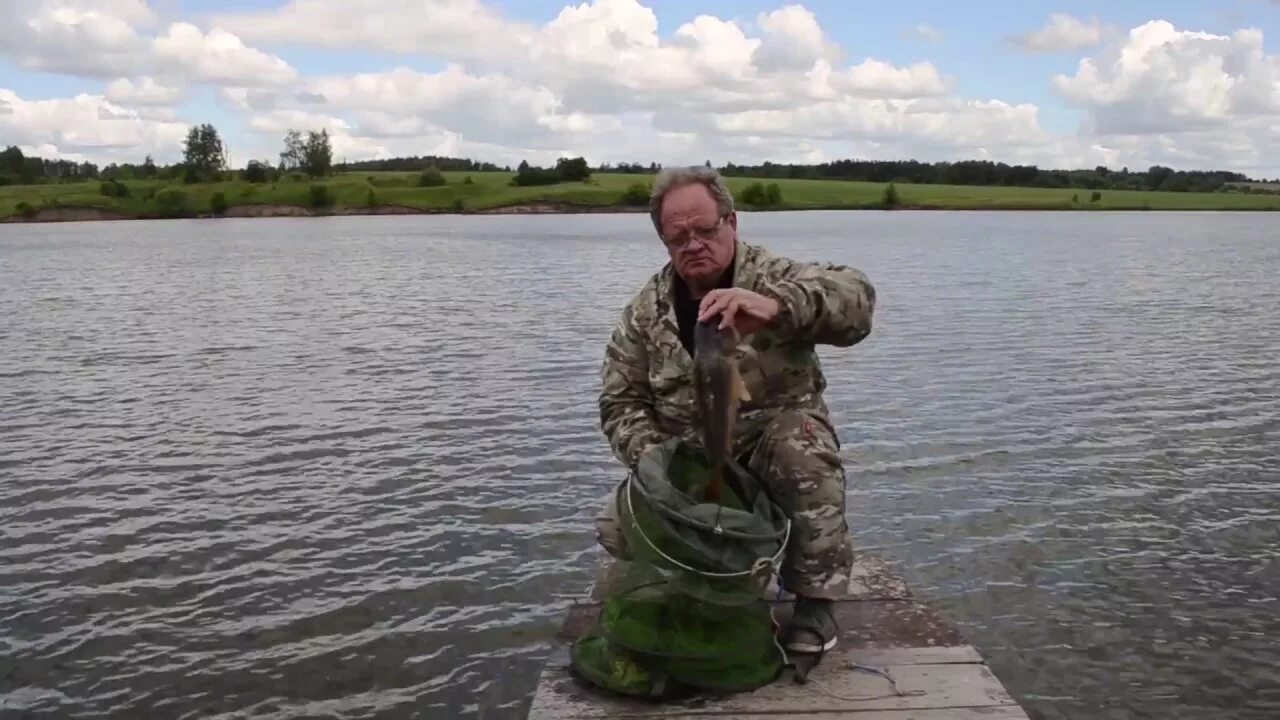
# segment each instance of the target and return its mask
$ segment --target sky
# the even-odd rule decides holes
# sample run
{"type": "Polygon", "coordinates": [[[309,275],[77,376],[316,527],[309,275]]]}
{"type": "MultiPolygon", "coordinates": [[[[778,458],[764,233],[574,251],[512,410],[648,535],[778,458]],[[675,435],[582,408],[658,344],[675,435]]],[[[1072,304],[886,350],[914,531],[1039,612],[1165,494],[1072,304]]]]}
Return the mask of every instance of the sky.
{"type": "Polygon", "coordinates": [[[819,0],[791,3],[760,0],[585,0],[575,3],[526,0],[0,0],[0,146],[18,145],[25,153],[97,162],[178,161],[190,125],[211,122],[226,140],[233,168],[255,159],[276,163],[287,131],[328,129],[338,161],[429,154],[460,156],[512,166],[581,155],[593,164],[627,162],[675,164],[788,162],[813,163],[843,159],[990,160],[1062,168],[1169,166],[1185,170],[1229,169],[1258,178],[1280,177],[1280,0],[1140,0],[1057,3],[1004,0],[883,2],[819,0]]]}

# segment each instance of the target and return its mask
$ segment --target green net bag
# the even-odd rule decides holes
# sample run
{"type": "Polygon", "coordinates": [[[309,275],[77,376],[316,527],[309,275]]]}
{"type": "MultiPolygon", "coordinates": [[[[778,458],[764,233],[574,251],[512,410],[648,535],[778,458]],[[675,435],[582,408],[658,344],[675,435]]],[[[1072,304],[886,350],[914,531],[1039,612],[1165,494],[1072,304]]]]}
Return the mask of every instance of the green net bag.
{"type": "Polygon", "coordinates": [[[790,521],[753,475],[735,461],[729,464],[720,503],[706,503],[700,498],[712,472],[700,450],[677,437],[649,451],[617,490],[616,501],[620,523],[630,557],[606,591],[596,625],[576,642],[570,652],[573,669],[592,683],[623,694],[658,698],[697,691],[732,692],[754,689],[774,680],[786,660],[775,638],[776,630],[764,592],[777,570],[790,533],[790,521]]]}

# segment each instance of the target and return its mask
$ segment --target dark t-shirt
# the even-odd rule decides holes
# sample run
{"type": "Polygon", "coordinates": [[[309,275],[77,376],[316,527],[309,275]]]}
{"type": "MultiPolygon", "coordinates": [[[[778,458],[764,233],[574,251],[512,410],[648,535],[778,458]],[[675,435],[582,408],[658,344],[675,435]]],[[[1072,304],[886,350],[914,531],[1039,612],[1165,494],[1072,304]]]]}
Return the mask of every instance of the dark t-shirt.
{"type": "MultiPolygon", "coordinates": [[[[674,306],[681,341],[687,352],[692,356],[694,352],[694,327],[697,320],[700,301],[693,298],[688,287],[682,278],[675,273],[674,306]]],[[[716,288],[727,288],[732,286],[736,259],[732,262],[717,281],[716,288]]]]}

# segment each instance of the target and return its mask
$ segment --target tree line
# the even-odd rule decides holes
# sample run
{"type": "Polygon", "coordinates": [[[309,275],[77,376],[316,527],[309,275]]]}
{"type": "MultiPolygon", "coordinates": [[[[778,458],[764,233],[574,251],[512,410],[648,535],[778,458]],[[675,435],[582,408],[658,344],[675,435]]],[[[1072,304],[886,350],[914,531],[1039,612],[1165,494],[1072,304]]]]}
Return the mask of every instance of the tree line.
{"type": "Polygon", "coordinates": [[[499,166],[493,163],[475,161],[470,159],[431,155],[425,155],[338,163],[334,167],[335,172],[377,171],[416,172],[429,167],[434,167],[441,171],[469,171],[473,172],[502,171],[511,172],[510,166],[499,166]]]}
{"type": "Polygon", "coordinates": [[[266,182],[288,173],[298,172],[313,178],[334,173],[332,144],[327,130],[301,132],[291,129],[286,133],[277,163],[252,158],[240,172],[231,169],[227,145],[214,125],[204,123],[190,128],[184,141],[181,161],[166,165],[157,165],[149,153],[141,164],[127,163],[112,163],[102,167],[95,163],[48,159],[25,155],[19,147],[10,145],[0,153],[0,185],[142,179],[179,180],[185,183],[213,182],[239,176],[252,182],[266,182]]]}
{"type": "MultiPolygon", "coordinates": [[[[181,161],[168,165],[158,166],[148,154],[142,163],[112,163],[102,168],[93,163],[25,156],[17,146],[10,146],[0,153],[0,185],[138,179],[180,180],[186,183],[211,182],[237,176],[252,182],[269,182],[287,174],[315,179],[342,172],[397,171],[511,171],[510,167],[464,158],[428,155],[334,163],[331,139],[326,130],[287,130],[277,160],[250,159],[242,171],[231,171],[227,146],[214,126],[206,123],[190,127],[184,142],[181,161]]],[[[883,161],[847,159],[817,164],[764,163],[752,166],[728,163],[719,168],[723,175],[764,179],[814,179],[904,183],[1055,188],[1155,190],[1181,192],[1209,192],[1225,190],[1264,192],[1274,188],[1248,188],[1247,184],[1268,182],[1230,171],[1182,171],[1159,165],[1132,172],[1127,166],[1117,171],[1101,165],[1091,169],[1047,169],[1032,165],[1013,165],[983,160],[929,163],[913,160],[883,161]]],[[[663,167],[658,163],[604,162],[593,168],[581,157],[562,157],[551,167],[539,167],[522,160],[515,172],[512,185],[538,185],[587,180],[592,173],[653,174],[663,167]]]]}
{"type": "Polygon", "coordinates": [[[1132,171],[1127,167],[1116,171],[1104,166],[1077,170],[1043,169],[1035,165],[1017,165],[979,160],[927,163],[912,160],[900,161],[876,161],[847,159],[818,164],[778,164],[767,162],[757,165],[737,165],[729,162],[721,171],[727,176],[781,179],[816,179],[903,183],[1054,188],[1154,190],[1180,192],[1214,192],[1231,183],[1261,182],[1238,172],[1220,171],[1180,171],[1157,164],[1145,170],[1132,171]]]}
{"type": "Polygon", "coordinates": [[[90,162],[78,162],[61,159],[50,159],[26,155],[16,146],[7,146],[0,154],[0,186],[18,184],[33,184],[47,182],[78,182],[100,179],[158,178],[162,171],[148,154],[142,164],[110,164],[104,167],[90,162]]]}

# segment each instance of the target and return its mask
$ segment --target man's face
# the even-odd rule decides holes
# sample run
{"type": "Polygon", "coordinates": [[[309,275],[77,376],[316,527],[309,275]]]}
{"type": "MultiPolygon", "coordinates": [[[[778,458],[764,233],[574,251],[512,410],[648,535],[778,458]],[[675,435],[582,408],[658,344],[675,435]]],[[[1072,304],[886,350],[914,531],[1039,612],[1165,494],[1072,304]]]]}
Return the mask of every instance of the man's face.
{"type": "Polygon", "coordinates": [[[716,203],[708,188],[700,184],[691,184],[672,190],[665,196],[660,220],[663,238],[674,267],[684,280],[692,286],[710,287],[729,266],[733,259],[736,245],[736,213],[731,213],[724,218],[719,217],[716,203]]]}

